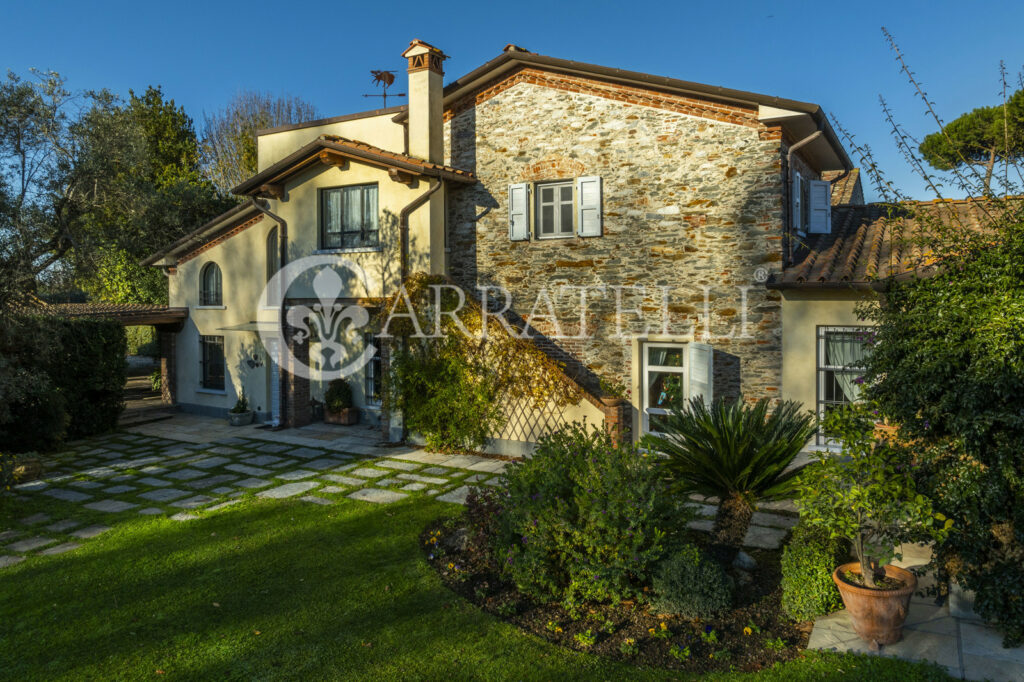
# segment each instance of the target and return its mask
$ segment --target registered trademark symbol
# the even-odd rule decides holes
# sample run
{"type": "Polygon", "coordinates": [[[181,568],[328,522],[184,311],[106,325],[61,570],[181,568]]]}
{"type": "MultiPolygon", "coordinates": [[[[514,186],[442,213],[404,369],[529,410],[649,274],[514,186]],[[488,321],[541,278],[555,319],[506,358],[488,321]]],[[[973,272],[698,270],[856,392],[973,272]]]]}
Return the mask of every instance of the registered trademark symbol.
{"type": "Polygon", "coordinates": [[[759,283],[763,283],[767,281],[769,277],[769,273],[767,269],[763,267],[758,267],[754,272],[754,277],[755,281],[759,283]]]}

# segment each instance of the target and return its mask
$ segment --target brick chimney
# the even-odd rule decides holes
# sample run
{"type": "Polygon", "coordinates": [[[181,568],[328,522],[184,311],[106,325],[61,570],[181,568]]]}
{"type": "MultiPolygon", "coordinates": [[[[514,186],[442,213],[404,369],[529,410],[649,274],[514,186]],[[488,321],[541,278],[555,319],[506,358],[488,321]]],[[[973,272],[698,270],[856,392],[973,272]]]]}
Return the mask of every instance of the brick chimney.
{"type": "Polygon", "coordinates": [[[412,41],[402,55],[408,59],[408,99],[409,155],[436,163],[443,163],[443,130],[442,126],[443,104],[443,60],[447,58],[441,50],[423,41],[417,39],[412,41]]]}

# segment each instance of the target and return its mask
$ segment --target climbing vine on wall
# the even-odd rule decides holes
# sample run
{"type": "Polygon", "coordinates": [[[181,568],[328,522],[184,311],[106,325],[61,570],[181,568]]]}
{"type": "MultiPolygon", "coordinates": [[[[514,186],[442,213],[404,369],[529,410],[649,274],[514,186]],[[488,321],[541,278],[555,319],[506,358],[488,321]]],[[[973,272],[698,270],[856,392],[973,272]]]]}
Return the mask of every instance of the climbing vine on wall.
{"type": "Polygon", "coordinates": [[[422,434],[430,448],[444,451],[477,450],[491,437],[500,432],[508,421],[509,407],[514,404],[540,409],[549,406],[562,407],[580,402],[583,394],[577,384],[565,376],[563,366],[543,352],[530,338],[521,338],[515,326],[506,327],[497,314],[484,314],[478,301],[444,276],[418,273],[408,277],[403,288],[388,298],[380,308],[377,323],[390,345],[390,371],[384,376],[383,407],[388,414],[400,410],[408,430],[422,434]]]}

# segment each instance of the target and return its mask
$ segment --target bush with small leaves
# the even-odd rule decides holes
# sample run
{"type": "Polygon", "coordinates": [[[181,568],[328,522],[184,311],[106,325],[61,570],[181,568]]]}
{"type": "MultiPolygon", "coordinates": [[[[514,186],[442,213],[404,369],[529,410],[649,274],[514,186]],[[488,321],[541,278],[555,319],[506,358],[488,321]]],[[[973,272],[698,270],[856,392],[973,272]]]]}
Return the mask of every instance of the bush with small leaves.
{"type": "Polygon", "coordinates": [[[683,545],[673,554],[661,561],[654,575],[652,586],[655,595],[652,601],[653,608],[659,612],[678,614],[691,618],[707,618],[716,616],[730,607],[732,600],[732,584],[721,565],[692,545],[683,545]]]}
{"type": "Polygon", "coordinates": [[[842,608],[842,601],[832,578],[833,570],[845,560],[849,553],[845,543],[839,539],[830,539],[827,534],[808,527],[804,524],[798,524],[793,530],[791,539],[784,549],[781,561],[782,608],[789,617],[797,621],[806,621],[842,608]]]}

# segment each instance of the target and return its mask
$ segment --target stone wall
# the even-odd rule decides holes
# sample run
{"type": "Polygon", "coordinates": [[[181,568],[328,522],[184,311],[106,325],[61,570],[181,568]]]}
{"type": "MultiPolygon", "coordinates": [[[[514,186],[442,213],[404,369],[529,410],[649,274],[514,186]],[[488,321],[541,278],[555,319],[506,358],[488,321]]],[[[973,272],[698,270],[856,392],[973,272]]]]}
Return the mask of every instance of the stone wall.
{"type": "MultiPolygon", "coordinates": [[[[455,105],[445,116],[447,162],[475,173],[481,183],[452,191],[447,201],[451,276],[465,286],[500,285],[512,292],[515,312],[527,318],[545,287],[564,336],[580,333],[579,290],[558,297],[558,286],[607,286],[606,294],[590,291],[585,319],[589,338],[554,339],[555,325],[551,319],[534,319],[534,328],[550,338],[541,340],[566,362],[568,371],[593,388],[600,375],[632,385],[635,342],[616,337],[616,288],[623,308],[638,308],[644,319],[635,314],[624,317],[622,334],[642,334],[646,323],[656,335],[687,341],[706,330],[705,301],[710,315],[710,342],[715,347],[716,395],[778,396],[781,372],[781,300],[760,283],[780,266],[783,211],[781,132],[758,124],[755,111],[661,94],[640,95],[618,86],[554,76],[549,79],[519,74],[455,105]],[[508,236],[507,185],[514,182],[567,179],[594,174],[603,178],[603,237],[511,242],[508,236]],[[741,286],[746,289],[747,337],[739,336],[744,310],[741,286]],[[667,303],[659,287],[668,287],[667,303]]],[[[547,301],[541,298],[538,312],[547,312],[547,301]]]]}

